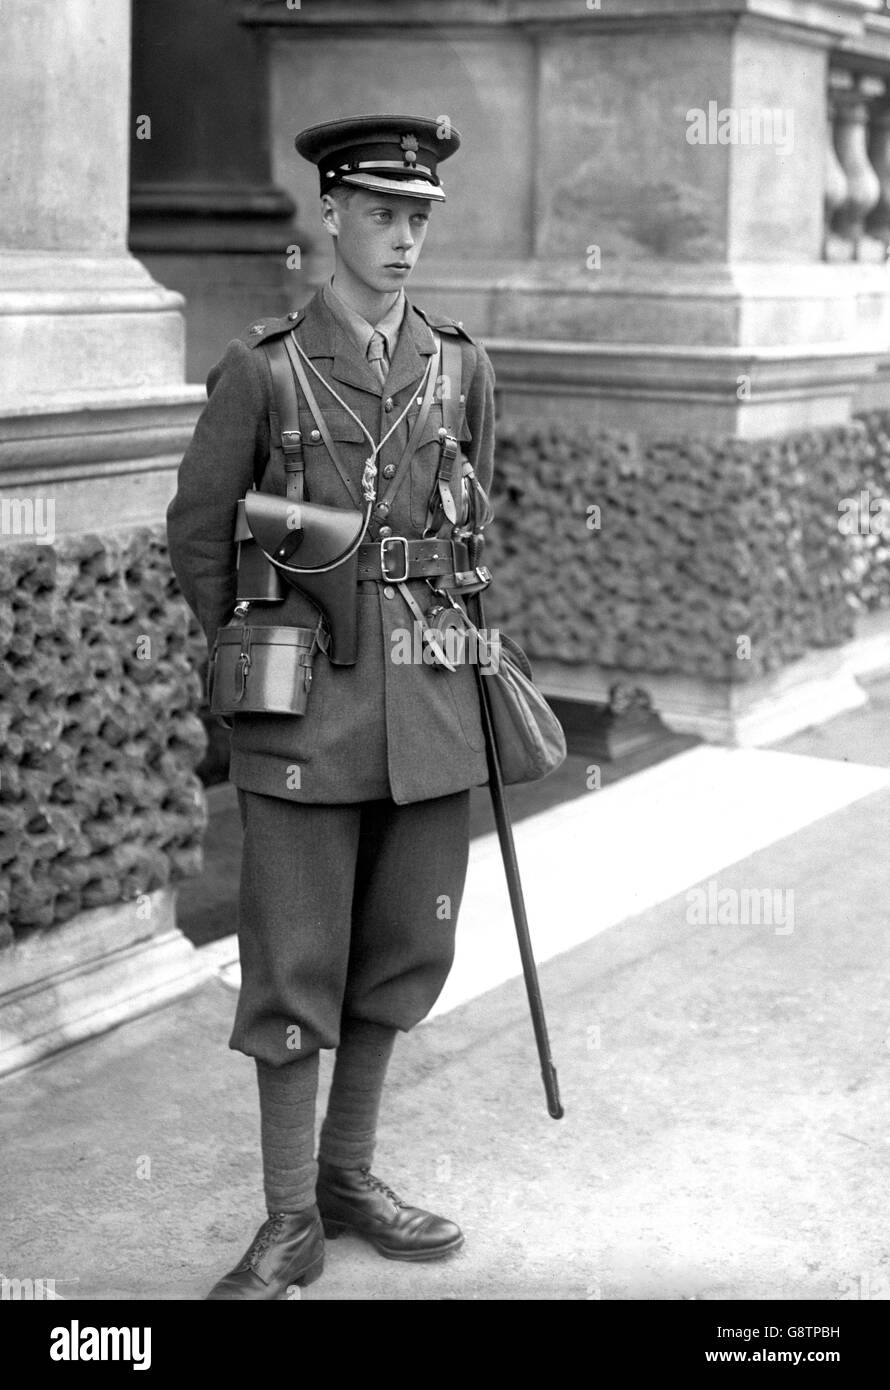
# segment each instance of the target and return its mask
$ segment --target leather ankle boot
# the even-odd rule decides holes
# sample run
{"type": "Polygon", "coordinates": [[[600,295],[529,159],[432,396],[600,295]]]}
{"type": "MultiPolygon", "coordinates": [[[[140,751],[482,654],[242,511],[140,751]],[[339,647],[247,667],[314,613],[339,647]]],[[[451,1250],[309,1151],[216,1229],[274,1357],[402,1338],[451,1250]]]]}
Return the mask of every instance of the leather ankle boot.
{"type": "Polygon", "coordinates": [[[441,1257],[459,1248],[465,1240],[459,1227],[446,1219],[407,1204],[365,1166],[357,1169],[341,1169],[321,1161],[318,1166],[317,1199],[326,1237],[333,1239],[346,1230],[352,1230],[370,1241],[381,1254],[388,1258],[402,1260],[428,1260],[441,1257]]]}
{"type": "Polygon", "coordinates": [[[233,1300],[282,1301],[287,1299],[289,1287],[309,1285],[322,1274],[324,1261],[324,1235],[317,1205],[300,1212],[272,1214],[259,1229],[250,1246],[238,1264],[213,1287],[206,1299],[212,1301],[233,1300]]]}

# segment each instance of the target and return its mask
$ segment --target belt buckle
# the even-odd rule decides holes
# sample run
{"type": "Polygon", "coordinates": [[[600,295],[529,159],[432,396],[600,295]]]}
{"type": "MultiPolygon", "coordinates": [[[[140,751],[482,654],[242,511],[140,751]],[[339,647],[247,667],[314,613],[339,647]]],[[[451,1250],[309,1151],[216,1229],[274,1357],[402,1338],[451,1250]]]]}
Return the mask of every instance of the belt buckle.
{"type": "Polygon", "coordinates": [[[409,574],[409,551],[407,538],[400,536],[389,536],[380,540],[380,559],[382,579],[388,583],[400,583],[408,580],[409,574]],[[401,543],[404,548],[404,559],[403,564],[404,572],[401,576],[388,573],[385,546],[393,543],[401,543]]]}

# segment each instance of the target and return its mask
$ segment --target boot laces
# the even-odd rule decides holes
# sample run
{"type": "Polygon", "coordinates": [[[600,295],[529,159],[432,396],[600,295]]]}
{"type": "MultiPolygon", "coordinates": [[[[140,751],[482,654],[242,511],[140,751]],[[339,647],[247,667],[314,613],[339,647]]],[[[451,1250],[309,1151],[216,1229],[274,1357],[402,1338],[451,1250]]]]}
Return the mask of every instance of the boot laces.
{"type": "Polygon", "coordinates": [[[380,1192],[392,1201],[398,1208],[405,1208],[408,1204],[402,1199],[384,1182],[371,1172],[369,1167],[365,1166],[361,1168],[365,1185],[380,1192]]]}
{"type": "Polygon", "coordinates": [[[279,1236],[284,1224],[285,1213],[273,1213],[260,1228],[253,1242],[244,1259],[244,1264],[254,1268],[268,1248],[279,1236]]]}

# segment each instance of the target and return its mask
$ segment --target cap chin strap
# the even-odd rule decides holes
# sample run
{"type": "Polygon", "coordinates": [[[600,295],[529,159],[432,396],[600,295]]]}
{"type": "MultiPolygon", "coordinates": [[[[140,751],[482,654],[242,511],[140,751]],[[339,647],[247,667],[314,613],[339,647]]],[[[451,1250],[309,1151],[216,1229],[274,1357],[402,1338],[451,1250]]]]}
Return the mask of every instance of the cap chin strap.
{"type": "Polygon", "coordinates": [[[445,189],[439,182],[434,183],[421,180],[397,180],[393,177],[376,176],[371,173],[366,174],[342,175],[333,185],[322,187],[321,193],[329,192],[331,187],[343,186],[363,188],[369,191],[383,192],[396,196],[422,197],[431,201],[445,201],[445,189]]]}
{"type": "Polygon", "coordinates": [[[433,171],[427,166],[417,164],[408,166],[402,161],[393,161],[371,160],[369,161],[355,161],[338,166],[340,172],[354,172],[364,169],[372,171],[387,169],[392,169],[413,174],[423,174],[432,179],[434,178],[433,171]]]}

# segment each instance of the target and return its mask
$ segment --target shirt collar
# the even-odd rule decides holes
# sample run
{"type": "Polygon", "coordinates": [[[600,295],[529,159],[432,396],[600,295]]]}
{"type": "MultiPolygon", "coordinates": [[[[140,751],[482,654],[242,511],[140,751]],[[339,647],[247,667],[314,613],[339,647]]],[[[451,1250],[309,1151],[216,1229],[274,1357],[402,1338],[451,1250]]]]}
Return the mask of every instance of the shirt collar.
{"type": "Polygon", "coordinates": [[[406,299],[404,290],[400,289],[399,294],[393,305],[374,326],[344,301],[333,289],[333,276],[323,287],[323,298],[329,309],[357,341],[363,356],[367,356],[367,350],[374,332],[380,332],[385,338],[389,360],[393,359],[404,314],[406,299]]]}

